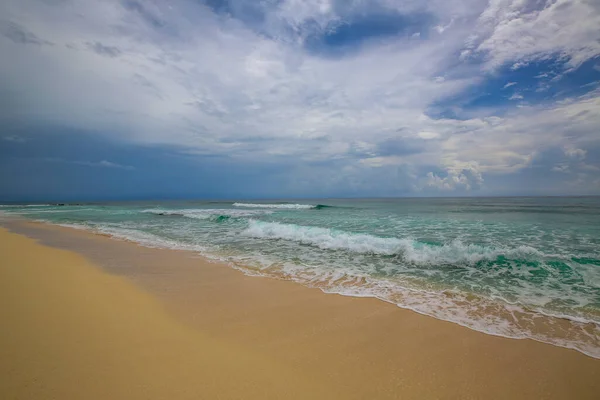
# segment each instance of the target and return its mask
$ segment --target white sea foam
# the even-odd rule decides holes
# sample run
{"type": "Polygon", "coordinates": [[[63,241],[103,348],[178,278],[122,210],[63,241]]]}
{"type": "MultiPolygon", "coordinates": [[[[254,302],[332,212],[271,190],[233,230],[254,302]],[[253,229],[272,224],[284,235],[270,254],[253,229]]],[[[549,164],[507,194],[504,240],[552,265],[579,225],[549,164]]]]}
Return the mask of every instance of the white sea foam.
{"type": "Polygon", "coordinates": [[[280,268],[269,267],[263,270],[247,269],[237,264],[236,268],[251,275],[260,275],[286,279],[320,289],[324,292],[354,297],[373,297],[419,313],[461,325],[480,332],[515,339],[530,339],[576,350],[595,358],[600,358],[600,322],[589,318],[568,316],[559,314],[554,315],[541,313],[536,309],[531,309],[518,304],[513,304],[455,290],[424,290],[407,281],[376,278],[349,268],[332,270],[287,264],[280,268]]]}
{"type": "Polygon", "coordinates": [[[143,213],[148,213],[157,215],[174,216],[181,216],[194,219],[204,220],[213,218],[216,216],[244,217],[270,213],[270,211],[252,210],[243,210],[221,209],[176,209],[178,210],[170,209],[148,209],[140,211],[143,213]]]}
{"type": "Polygon", "coordinates": [[[90,226],[80,224],[68,223],[53,223],[53,222],[42,219],[36,219],[35,222],[51,223],[58,226],[75,229],[82,230],[91,230],[90,226]]]}
{"type": "Polygon", "coordinates": [[[438,246],[424,244],[408,238],[391,238],[379,237],[367,234],[352,233],[326,228],[250,220],[248,228],[242,234],[252,237],[267,239],[280,239],[298,242],[304,244],[315,246],[322,249],[351,251],[356,253],[388,255],[399,255],[406,261],[419,264],[442,263],[461,263],[472,264],[482,260],[493,260],[502,255],[523,258],[534,256],[538,257],[542,254],[535,249],[527,246],[519,246],[515,248],[495,248],[463,243],[456,241],[438,246]]]}
{"type": "Polygon", "coordinates": [[[43,208],[41,209],[34,209],[32,210],[28,209],[20,210],[22,209],[16,210],[12,210],[10,211],[16,214],[46,214],[65,213],[69,213],[85,211],[96,211],[96,209],[90,208],[78,208],[77,210],[60,208],[62,209],[47,209],[43,208]]]}
{"type": "Polygon", "coordinates": [[[279,209],[313,209],[317,207],[316,205],[302,204],[270,204],[248,203],[233,203],[233,207],[256,208],[279,209]]]}
{"type": "Polygon", "coordinates": [[[195,219],[202,219],[202,220],[211,218],[213,214],[208,214],[210,213],[202,212],[205,210],[176,210],[154,209],[148,209],[140,212],[146,213],[158,215],[171,216],[182,216],[195,219]]]}
{"type": "MultiPolygon", "coordinates": [[[[442,290],[434,288],[425,288],[419,283],[399,277],[392,279],[374,277],[370,272],[354,264],[332,267],[317,262],[313,265],[294,263],[281,263],[267,256],[261,257],[226,257],[233,266],[250,275],[259,275],[287,279],[331,293],[357,297],[373,297],[425,315],[456,323],[471,329],[494,335],[517,339],[528,338],[563,347],[574,349],[595,358],[600,358],[600,322],[584,316],[554,314],[501,299],[481,296],[456,290],[442,290]]],[[[456,242],[441,246],[431,246],[408,239],[385,238],[364,234],[357,234],[323,228],[250,220],[244,235],[260,238],[292,241],[326,249],[350,251],[356,253],[397,254],[414,263],[437,263],[441,262],[468,263],[487,258],[495,258],[500,254],[539,257],[540,253],[534,249],[522,246],[512,249],[490,248],[466,245],[456,242]]],[[[80,229],[87,229],[137,243],[147,247],[187,250],[201,253],[214,259],[221,258],[202,245],[171,240],[124,225],[66,225],[80,229]]]]}
{"type": "MultiPolygon", "coordinates": [[[[59,226],[82,230],[85,230],[110,236],[119,239],[136,243],[148,248],[160,248],[178,250],[183,250],[203,252],[207,249],[203,246],[194,244],[188,244],[168,239],[149,233],[116,225],[94,225],[72,224],[54,224],[59,226]]],[[[38,220],[41,222],[47,222],[49,221],[38,220]]]]}
{"type": "Polygon", "coordinates": [[[106,234],[121,239],[138,243],[146,247],[157,248],[162,248],[202,252],[206,251],[206,247],[196,244],[189,244],[163,238],[153,234],[133,229],[114,227],[99,227],[95,229],[101,233],[106,234]]]}
{"type": "Polygon", "coordinates": [[[48,204],[6,204],[2,204],[4,205],[0,205],[0,207],[9,207],[13,208],[22,207],[50,207],[54,205],[48,204]]]}

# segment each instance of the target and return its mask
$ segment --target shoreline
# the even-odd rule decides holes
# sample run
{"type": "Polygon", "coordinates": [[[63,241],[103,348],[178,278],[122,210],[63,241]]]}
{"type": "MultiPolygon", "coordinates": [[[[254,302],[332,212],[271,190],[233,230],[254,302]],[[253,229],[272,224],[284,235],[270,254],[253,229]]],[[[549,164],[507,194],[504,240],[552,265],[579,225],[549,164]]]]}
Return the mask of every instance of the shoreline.
{"type": "Polygon", "coordinates": [[[88,232],[31,222],[12,221],[13,230],[37,239],[43,244],[77,252],[109,274],[122,276],[158,299],[174,317],[194,329],[245,348],[250,348],[291,368],[299,376],[310,376],[309,382],[318,382],[336,391],[352,398],[393,398],[399,394],[407,398],[562,398],[566,397],[593,398],[600,388],[596,378],[600,375],[600,361],[571,350],[534,341],[509,339],[477,332],[455,324],[419,314],[373,298],[334,296],[293,282],[251,277],[222,264],[210,262],[190,252],[148,248],[88,232]]]}
{"type": "Polygon", "coordinates": [[[221,255],[207,254],[202,245],[181,245],[175,242],[155,243],[152,238],[136,237],[121,233],[98,231],[82,225],[70,224],[58,224],[42,220],[31,220],[21,217],[13,217],[14,221],[19,221],[26,224],[37,224],[82,232],[96,236],[101,236],[148,248],[189,252],[211,263],[223,264],[248,276],[266,278],[286,281],[317,289],[324,293],[357,298],[372,298],[421,315],[457,325],[478,332],[507,339],[522,340],[530,340],[558,347],[577,351],[594,359],[600,359],[600,336],[596,331],[600,328],[597,322],[565,315],[553,314],[504,301],[492,300],[475,293],[454,291],[434,294],[407,286],[402,283],[363,277],[359,286],[343,281],[339,284],[324,284],[320,281],[314,282],[311,276],[305,277],[276,268],[262,269],[232,260],[224,259],[221,255]],[[477,304],[475,312],[468,306],[473,303],[477,304]],[[478,313],[479,309],[485,309],[485,314],[478,313]]]}

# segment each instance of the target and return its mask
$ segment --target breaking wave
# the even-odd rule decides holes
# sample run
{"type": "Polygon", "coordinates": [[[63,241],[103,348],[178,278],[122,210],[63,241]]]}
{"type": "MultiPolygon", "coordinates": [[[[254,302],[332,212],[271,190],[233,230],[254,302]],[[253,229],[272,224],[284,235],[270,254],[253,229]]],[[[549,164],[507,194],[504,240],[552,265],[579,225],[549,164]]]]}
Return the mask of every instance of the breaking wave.
{"type": "Polygon", "coordinates": [[[372,254],[391,256],[396,255],[400,256],[406,261],[419,264],[442,263],[454,263],[473,264],[483,260],[494,260],[500,256],[508,256],[521,259],[534,259],[543,256],[541,252],[529,246],[520,246],[513,248],[499,248],[489,247],[472,244],[464,244],[459,241],[453,241],[447,244],[435,245],[404,238],[387,237],[380,237],[367,234],[353,233],[326,228],[250,220],[248,228],[243,232],[247,236],[264,239],[287,240],[317,247],[321,249],[350,251],[355,253],[372,254]]]}
{"type": "Polygon", "coordinates": [[[49,204],[1,204],[0,207],[5,208],[10,208],[29,207],[51,207],[55,205],[49,204]]]}
{"type": "Polygon", "coordinates": [[[215,209],[185,209],[179,210],[157,209],[147,209],[140,212],[161,216],[182,217],[201,220],[216,220],[218,223],[232,218],[249,217],[269,213],[268,211],[248,210],[215,209]]]}
{"type": "Polygon", "coordinates": [[[279,204],[268,203],[264,204],[258,203],[237,203],[233,203],[233,207],[254,208],[279,209],[322,209],[330,206],[320,204],[316,205],[304,204],[291,204],[287,203],[279,204]]]}

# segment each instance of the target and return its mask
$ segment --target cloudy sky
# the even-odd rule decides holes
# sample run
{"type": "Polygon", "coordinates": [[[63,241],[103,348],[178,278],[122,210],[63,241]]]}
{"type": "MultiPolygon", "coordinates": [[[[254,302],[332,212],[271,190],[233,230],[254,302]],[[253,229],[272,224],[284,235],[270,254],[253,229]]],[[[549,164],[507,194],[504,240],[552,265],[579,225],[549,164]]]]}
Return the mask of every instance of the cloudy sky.
{"type": "Polygon", "coordinates": [[[104,198],[259,197],[536,195],[600,194],[600,0],[591,0],[18,0],[0,2],[0,200],[55,198],[104,198]]]}

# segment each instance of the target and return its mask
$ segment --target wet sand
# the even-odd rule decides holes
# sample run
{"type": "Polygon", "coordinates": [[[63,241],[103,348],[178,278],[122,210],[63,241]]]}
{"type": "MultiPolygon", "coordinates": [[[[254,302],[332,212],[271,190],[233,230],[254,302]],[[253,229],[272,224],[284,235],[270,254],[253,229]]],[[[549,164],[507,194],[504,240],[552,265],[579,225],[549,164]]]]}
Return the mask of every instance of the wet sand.
{"type": "Polygon", "coordinates": [[[600,390],[600,361],[574,351],[529,340],[517,340],[491,336],[415,313],[374,299],[332,295],[291,282],[247,276],[226,265],[212,262],[190,252],[151,249],[78,230],[20,221],[2,222],[13,231],[39,240],[41,244],[2,230],[0,234],[0,322],[0,397],[9,399],[70,398],[208,398],[453,399],[596,399],[600,390]]]}

